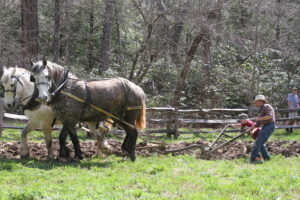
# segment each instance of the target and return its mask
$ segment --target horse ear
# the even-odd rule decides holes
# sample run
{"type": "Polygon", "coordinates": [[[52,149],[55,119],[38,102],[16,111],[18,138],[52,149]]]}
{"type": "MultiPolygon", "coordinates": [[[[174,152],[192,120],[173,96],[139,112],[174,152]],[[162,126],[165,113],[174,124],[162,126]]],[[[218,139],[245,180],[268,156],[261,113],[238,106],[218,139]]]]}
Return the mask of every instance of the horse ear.
{"type": "Polygon", "coordinates": [[[46,68],[48,71],[50,77],[52,77],[50,68],[47,64],[46,68]]]}
{"type": "Polygon", "coordinates": [[[17,66],[13,68],[12,73],[11,75],[14,76],[16,72],[17,68],[17,66]]]}
{"type": "Polygon", "coordinates": [[[32,60],[30,60],[30,65],[33,66],[34,64],[32,60]]]}
{"type": "Polygon", "coordinates": [[[47,66],[47,61],[44,57],[43,59],[43,65],[46,66],[47,66]]]}
{"type": "Polygon", "coordinates": [[[3,73],[8,70],[6,66],[3,66],[3,73]]]}

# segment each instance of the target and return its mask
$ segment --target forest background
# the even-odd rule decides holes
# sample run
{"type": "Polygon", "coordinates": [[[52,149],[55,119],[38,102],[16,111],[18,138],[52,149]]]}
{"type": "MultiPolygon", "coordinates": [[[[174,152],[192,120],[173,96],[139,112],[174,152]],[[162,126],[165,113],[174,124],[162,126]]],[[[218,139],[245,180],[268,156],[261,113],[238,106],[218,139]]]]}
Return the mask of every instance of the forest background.
{"type": "Polygon", "coordinates": [[[300,87],[300,16],[300,0],[294,0],[134,0],[0,0],[0,66],[17,66],[30,69],[29,60],[38,61],[45,57],[49,60],[67,67],[81,78],[124,77],[136,83],[142,87],[147,95],[147,106],[173,106],[183,108],[217,107],[238,108],[244,108],[252,105],[253,97],[257,94],[264,94],[275,107],[286,107],[286,96],[292,87],[300,87]]]}

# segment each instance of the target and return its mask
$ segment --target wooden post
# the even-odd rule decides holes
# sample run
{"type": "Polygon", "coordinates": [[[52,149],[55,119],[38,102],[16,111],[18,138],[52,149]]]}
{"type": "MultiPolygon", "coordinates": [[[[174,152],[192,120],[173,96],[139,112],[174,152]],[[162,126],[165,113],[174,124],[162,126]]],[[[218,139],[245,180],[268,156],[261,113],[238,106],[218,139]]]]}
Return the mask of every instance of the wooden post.
{"type": "Polygon", "coordinates": [[[3,107],[4,103],[3,98],[1,98],[0,101],[0,137],[2,137],[3,126],[3,122],[4,108],[3,110],[4,105],[3,107]]]}
{"type": "Polygon", "coordinates": [[[173,114],[174,118],[174,130],[173,128],[174,139],[177,139],[179,137],[178,128],[179,127],[178,122],[179,124],[178,119],[178,109],[176,106],[173,114]]]}
{"type": "MultiPolygon", "coordinates": [[[[170,121],[168,122],[167,123],[167,128],[166,126],[167,130],[167,137],[170,138],[171,138],[173,133],[172,124],[174,122],[170,121]]],[[[171,112],[167,112],[166,116],[168,120],[169,119],[172,119],[173,117],[173,113],[171,112]]]]}
{"type": "Polygon", "coordinates": [[[249,118],[253,117],[253,110],[252,106],[249,106],[248,111],[248,116],[249,118]]]}

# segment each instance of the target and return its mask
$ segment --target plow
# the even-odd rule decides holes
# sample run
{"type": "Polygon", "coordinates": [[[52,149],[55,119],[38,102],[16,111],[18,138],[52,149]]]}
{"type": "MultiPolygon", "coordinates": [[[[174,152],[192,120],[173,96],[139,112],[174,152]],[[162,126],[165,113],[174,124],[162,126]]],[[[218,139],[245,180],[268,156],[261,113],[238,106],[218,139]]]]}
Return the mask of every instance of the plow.
{"type": "Polygon", "coordinates": [[[247,130],[245,130],[241,132],[234,130],[236,131],[228,131],[228,129],[230,126],[230,124],[227,124],[221,131],[219,135],[217,137],[212,143],[207,146],[205,146],[197,144],[191,145],[183,148],[166,150],[166,153],[172,153],[186,150],[196,148],[200,148],[203,153],[208,153],[206,154],[212,153],[217,150],[228,145],[229,145],[239,138],[243,136],[247,133],[247,130]],[[233,134],[235,135],[230,135],[233,134]]]}

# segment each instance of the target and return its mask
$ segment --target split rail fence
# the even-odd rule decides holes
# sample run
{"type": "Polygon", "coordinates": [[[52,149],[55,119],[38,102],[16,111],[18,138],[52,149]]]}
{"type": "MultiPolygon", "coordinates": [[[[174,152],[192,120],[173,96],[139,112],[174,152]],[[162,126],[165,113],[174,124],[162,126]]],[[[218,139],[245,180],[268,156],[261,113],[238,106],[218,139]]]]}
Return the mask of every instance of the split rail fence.
{"type": "MultiPolygon", "coordinates": [[[[237,123],[238,115],[242,113],[247,113],[250,117],[254,117],[258,115],[258,109],[254,108],[233,109],[223,108],[216,108],[208,109],[204,108],[198,109],[178,109],[170,107],[149,107],[147,110],[147,130],[143,131],[147,134],[165,133],[169,136],[173,135],[176,139],[181,134],[205,134],[214,133],[219,130],[213,130],[223,127],[227,124],[232,123],[237,123]]],[[[8,124],[12,121],[17,121],[20,123],[27,123],[27,117],[23,115],[19,115],[7,113],[4,112],[3,104],[3,100],[0,98],[0,136],[1,138],[3,129],[23,129],[25,126],[17,126],[8,124]]],[[[289,112],[298,110],[284,109],[275,109],[277,129],[296,128],[300,128],[300,117],[291,119],[287,118],[289,112]]],[[[122,130],[111,130],[115,134],[121,134],[125,132],[122,130]]],[[[58,130],[62,127],[54,127],[55,130],[58,130]]]]}

